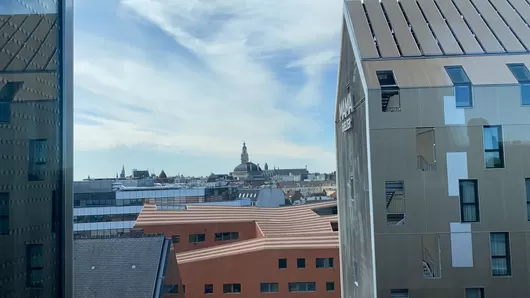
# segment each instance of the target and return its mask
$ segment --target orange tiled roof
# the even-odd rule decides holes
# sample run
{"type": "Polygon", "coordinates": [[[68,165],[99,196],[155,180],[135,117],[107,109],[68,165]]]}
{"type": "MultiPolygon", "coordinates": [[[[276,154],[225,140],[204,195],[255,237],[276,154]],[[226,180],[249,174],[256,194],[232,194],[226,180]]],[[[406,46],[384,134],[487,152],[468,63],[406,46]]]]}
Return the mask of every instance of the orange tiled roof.
{"type": "Polygon", "coordinates": [[[330,223],[337,220],[337,216],[320,216],[313,211],[313,209],[336,206],[336,201],[327,201],[325,202],[294,206],[274,208],[242,207],[210,206],[188,206],[187,210],[157,210],[156,205],[145,205],[136,222],[135,227],[140,228],[148,226],[180,224],[235,222],[254,222],[265,237],[231,243],[226,245],[194,250],[177,254],[177,263],[183,263],[269,249],[284,249],[305,248],[309,249],[328,248],[338,248],[338,234],[332,230],[330,223]]]}

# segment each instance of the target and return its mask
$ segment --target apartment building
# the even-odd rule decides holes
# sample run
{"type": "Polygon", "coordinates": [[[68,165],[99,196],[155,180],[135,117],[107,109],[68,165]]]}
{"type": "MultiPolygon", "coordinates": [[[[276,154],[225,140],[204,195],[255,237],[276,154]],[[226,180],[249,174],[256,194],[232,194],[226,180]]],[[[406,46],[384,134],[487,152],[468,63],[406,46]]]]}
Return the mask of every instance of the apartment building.
{"type": "Polygon", "coordinates": [[[7,0],[0,4],[0,204],[0,297],[72,297],[72,213],[71,196],[73,128],[73,99],[71,79],[72,74],[71,3],[67,11],[67,1],[56,1],[50,4],[45,12],[39,10],[40,6],[33,2],[7,0]]]}
{"type": "Polygon", "coordinates": [[[185,210],[165,210],[154,204],[147,204],[136,221],[135,228],[142,228],[145,234],[164,234],[172,239],[174,259],[168,263],[166,278],[167,297],[227,297],[227,294],[241,294],[245,297],[268,297],[275,294],[285,298],[305,296],[312,297],[340,297],[338,250],[338,234],[332,228],[332,223],[337,223],[337,216],[333,211],[337,202],[326,202],[308,205],[273,208],[201,206],[190,206],[185,210]]]}
{"type": "Polygon", "coordinates": [[[517,0],[393,0],[371,1],[344,1],[342,39],[336,110],[336,128],[339,229],[341,240],[342,297],[452,297],[456,298],[511,297],[529,297],[530,242],[530,72],[530,3],[517,0]]]}

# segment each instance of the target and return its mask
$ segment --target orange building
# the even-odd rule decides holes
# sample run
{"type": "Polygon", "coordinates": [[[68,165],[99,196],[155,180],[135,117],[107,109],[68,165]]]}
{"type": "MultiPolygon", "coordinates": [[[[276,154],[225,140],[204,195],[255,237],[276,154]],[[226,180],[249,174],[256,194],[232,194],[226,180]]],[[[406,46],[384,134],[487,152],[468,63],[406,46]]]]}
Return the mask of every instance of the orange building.
{"type": "Polygon", "coordinates": [[[186,210],[158,210],[156,205],[145,205],[136,222],[135,228],[143,228],[145,233],[162,233],[173,239],[173,252],[176,256],[168,264],[165,281],[168,291],[163,297],[227,297],[226,294],[242,294],[242,297],[267,297],[271,295],[284,298],[297,297],[303,292],[303,297],[335,298],[340,297],[338,235],[335,228],[337,222],[336,201],[275,208],[203,206],[188,206],[186,210]]]}

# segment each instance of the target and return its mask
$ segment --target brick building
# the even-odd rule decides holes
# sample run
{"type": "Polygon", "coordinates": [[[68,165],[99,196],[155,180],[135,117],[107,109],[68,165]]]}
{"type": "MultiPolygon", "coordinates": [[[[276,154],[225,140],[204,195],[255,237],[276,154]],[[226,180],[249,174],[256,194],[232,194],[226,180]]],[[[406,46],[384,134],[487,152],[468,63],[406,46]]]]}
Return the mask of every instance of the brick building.
{"type": "Polygon", "coordinates": [[[143,229],[145,234],[155,234],[162,233],[172,238],[174,258],[170,258],[166,274],[167,297],[222,297],[229,293],[240,293],[247,297],[264,297],[273,293],[280,294],[282,298],[299,297],[300,292],[305,292],[304,297],[340,297],[338,236],[331,224],[337,222],[336,201],[307,205],[273,208],[200,206],[188,206],[186,210],[159,210],[156,205],[145,205],[137,220],[135,227],[143,229]]]}

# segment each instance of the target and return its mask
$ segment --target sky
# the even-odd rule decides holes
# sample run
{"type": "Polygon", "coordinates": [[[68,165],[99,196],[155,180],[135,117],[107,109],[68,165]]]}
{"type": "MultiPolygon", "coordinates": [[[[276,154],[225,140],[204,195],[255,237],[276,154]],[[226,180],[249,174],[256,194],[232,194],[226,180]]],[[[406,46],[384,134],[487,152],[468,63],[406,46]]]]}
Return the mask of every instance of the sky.
{"type": "Polygon", "coordinates": [[[124,165],[128,176],[133,169],[147,169],[157,175],[162,169],[170,176],[179,174],[201,176],[213,173],[229,173],[239,164],[242,142],[246,142],[251,162],[284,168],[306,168],[313,172],[330,172],[335,170],[334,114],[340,41],[342,0],[94,0],[76,0],[74,10],[74,96],[75,100],[74,179],[105,177],[114,177],[124,165]]]}

